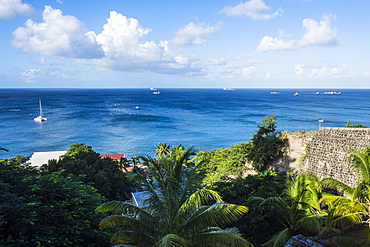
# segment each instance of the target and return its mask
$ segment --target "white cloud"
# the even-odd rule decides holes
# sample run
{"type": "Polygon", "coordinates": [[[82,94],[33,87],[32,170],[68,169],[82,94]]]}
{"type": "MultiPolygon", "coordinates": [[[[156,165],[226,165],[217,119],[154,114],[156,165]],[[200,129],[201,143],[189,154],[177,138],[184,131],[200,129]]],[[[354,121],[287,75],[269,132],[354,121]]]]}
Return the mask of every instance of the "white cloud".
{"type": "Polygon", "coordinates": [[[11,19],[17,16],[24,16],[32,14],[35,10],[31,5],[22,3],[22,1],[20,0],[1,0],[0,9],[0,19],[11,19]]]}
{"type": "Polygon", "coordinates": [[[84,24],[74,17],[69,15],[62,15],[62,12],[49,6],[45,6],[43,14],[43,22],[37,23],[31,20],[27,20],[24,27],[17,28],[13,33],[13,39],[12,43],[13,47],[17,48],[27,53],[34,53],[53,56],[60,56],[72,58],[96,58],[101,57],[103,53],[100,47],[95,40],[95,34],[88,31],[84,24]]]}
{"type": "Polygon", "coordinates": [[[332,67],[330,70],[330,73],[333,78],[349,78],[353,76],[353,73],[347,70],[347,65],[343,63],[342,64],[336,67],[332,67]]]}
{"type": "Polygon", "coordinates": [[[262,39],[256,50],[259,52],[269,51],[274,50],[283,50],[294,49],[295,41],[287,41],[287,42],[282,39],[278,38],[268,37],[270,36],[266,36],[262,38],[262,39]]]}
{"type": "Polygon", "coordinates": [[[247,67],[242,70],[242,75],[245,79],[249,79],[257,72],[258,68],[252,65],[248,67],[247,67]]]}
{"type": "Polygon", "coordinates": [[[128,18],[117,12],[111,11],[106,23],[103,27],[103,31],[99,34],[89,31],[83,23],[73,16],[67,15],[63,15],[61,11],[53,8],[46,5],[43,14],[43,22],[37,23],[31,20],[27,20],[23,27],[17,28],[13,33],[13,37],[12,46],[24,52],[38,54],[71,58],[81,63],[93,65],[100,68],[122,71],[150,71],[155,73],[178,74],[195,74],[204,73],[198,58],[192,55],[182,53],[179,46],[188,44],[199,45],[207,41],[207,35],[214,33],[221,27],[222,22],[215,26],[208,26],[204,23],[197,24],[192,22],[184,28],[179,30],[172,41],[163,41],[157,42],[144,40],[151,29],[142,27],[137,19],[132,18],[128,18]]]}
{"type": "Polygon", "coordinates": [[[42,72],[38,69],[30,69],[25,71],[20,74],[20,78],[24,80],[25,82],[30,83],[34,82],[36,78],[40,76],[40,72],[42,72]]]}
{"type": "Polygon", "coordinates": [[[205,43],[208,41],[207,36],[216,32],[222,27],[223,23],[219,22],[216,26],[210,26],[205,23],[197,23],[190,22],[188,25],[183,28],[179,29],[175,34],[175,36],[171,42],[172,44],[177,45],[200,45],[205,43]]]}
{"type": "Polygon", "coordinates": [[[278,9],[278,10],[271,14],[269,14],[263,13],[270,10],[271,8],[266,5],[262,0],[249,0],[251,1],[242,2],[239,4],[233,7],[226,7],[219,12],[226,14],[228,16],[246,16],[251,18],[255,20],[268,20],[276,17],[282,15],[283,11],[282,9],[278,9]]]}
{"type": "Polygon", "coordinates": [[[302,24],[306,31],[306,32],[302,38],[298,43],[302,46],[321,45],[325,46],[338,44],[339,41],[335,30],[330,27],[331,20],[335,17],[332,15],[324,15],[320,22],[308,18],[303,20],[302,24]]]}
{"type": "Polygon", "coordinates": [[[350,71],[347,69],[347,65],[343,63],[339,65],[314,66],[306,66],[302,64],[297,64],[293,67],[295,67],[295,73],[296,77],[301,79],[304,78],[312,78],[316,79],[323,78],[329,78],[327,79],[334,78],[332,79],[341,78],[352,78],[354,74],[350,71]]]}
{"type": "Polygon", "coordinates": [[[338,44],[339,40],[336,34],[336,30],[330,27],[330,22],[334,15],[324,15],[319,24],[316,20],[308,19],[304,19],[302,23],[304,28],[306,29],[306,33],[305,33],[300,41],[293,41],[295,40],[288,41],[284,41],[281,37],[285,32],[280,30],[280,38],[275,38],[268,36],[263,37],[260,42],[260,43],[256,49],[256,51],[261,52],[276,50],[289,50],[294,49],[297,47],[303,47],[315,45],[327,46],[334,45],[338,44]]]}
{"type": "Polygon", "coordinates": [[[303,64],[297,64],[293,67],[295,67],[295,76],[299,78],[301,78],[303,76],[304,72],[303,64]]]}

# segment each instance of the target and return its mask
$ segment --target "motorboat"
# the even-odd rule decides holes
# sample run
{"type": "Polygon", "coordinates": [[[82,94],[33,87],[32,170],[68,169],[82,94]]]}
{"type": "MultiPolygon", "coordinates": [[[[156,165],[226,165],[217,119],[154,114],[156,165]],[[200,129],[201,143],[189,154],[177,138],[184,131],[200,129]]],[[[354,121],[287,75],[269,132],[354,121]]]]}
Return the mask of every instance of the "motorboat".
{"type": "Polygon", "coordinates": [[[294,92],[294,96],[298,96],[299,95],[297,91],[295,94],[294,92]]]}

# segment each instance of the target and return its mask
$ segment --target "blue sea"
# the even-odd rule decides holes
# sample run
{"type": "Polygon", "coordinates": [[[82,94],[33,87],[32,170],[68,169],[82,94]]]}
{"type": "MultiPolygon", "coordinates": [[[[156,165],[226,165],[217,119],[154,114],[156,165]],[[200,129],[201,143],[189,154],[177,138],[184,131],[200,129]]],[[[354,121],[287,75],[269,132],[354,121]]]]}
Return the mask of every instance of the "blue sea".
{"type": "Polygon", "coordinates": [[[355,124],[370,126],[370,90],[341,89],[342,95],[326,95],[322,93],[332,90],[294,89],[239,89],[233,90],[211,89],[158,89],[159,95],[148,89],[0,89],[0,126],[1,132],[0,147],[9,149],[9,152],[0,151],[0,158],[9,158],[18,155],[31,156],[33,152],[56,151],[68,150],[69,146],[75,143],[85,143],[101,154],[116,153],[123,153],[128,157],[140,155],[153,155],[154,144],[163,143],[186,146],[193,145],[200,150],[208,150],[229,147],[237,143],[249,141],[251,136],[257,129],[259,122],[267,115],[276,115],[278,131],[313,131],[319,128],[318,119],[323,119],[322,127],[343,127],[348,119],[355,124]],[[36,123],[33,119],[39,115],[39,99],[42,100],[43,112],[48,121],[36,123]],[[271,94],[272,90],[281,94],[271,94]],[[296,91],[300,96],[293,96],[296,91]]]}

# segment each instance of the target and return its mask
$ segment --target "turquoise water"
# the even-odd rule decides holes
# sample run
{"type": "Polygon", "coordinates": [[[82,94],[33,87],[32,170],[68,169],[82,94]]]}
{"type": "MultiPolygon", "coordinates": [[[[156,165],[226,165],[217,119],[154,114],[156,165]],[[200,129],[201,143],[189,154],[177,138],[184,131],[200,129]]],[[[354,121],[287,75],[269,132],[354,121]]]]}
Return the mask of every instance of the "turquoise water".
{"type": "Polygon", "coordinates": [[[354,90],[350,89],[340,90],[343,95],[324,95],[323,92],[332,90],[292,89],[237,89],[233,91],[218,89],[159,89],[160,94],[155,95],[148,89],[0,89],[0,123],[1,135],[0,146],[10,150],[10,152],[0,152],[0,158],[7,158],[19,155],[30,156],[34,152],[67,150],[71,144],[82,142],[92,146],[94,150],[100,153],[124,153],[129,157],[137,155],[151,155],[155,145],[162,142],[172,145],[181,144],[185,146],[192,145],[203,150],[217,149],[223,147],[227,147],[240,142],[248,141],[262,119],[267,115],[274,115],[278,118],[277,126],[279,131],[310,131],[318,129],[318,119],[324,119],[322,127],[344,127],[345,121],[350,120],[370,127],[370,90],[354,90]],[[40,123],[34,122],[33,118],[39,115],[38,99],[42,100],[44,114],[48,121],[40,123]],[[282,94],[271,94],[270,91],[277,91],[282,94]],[[300,96],[292,96],[297,91],[300,96]],[[322,94],[316,95],[317,90],[322,94]]]}

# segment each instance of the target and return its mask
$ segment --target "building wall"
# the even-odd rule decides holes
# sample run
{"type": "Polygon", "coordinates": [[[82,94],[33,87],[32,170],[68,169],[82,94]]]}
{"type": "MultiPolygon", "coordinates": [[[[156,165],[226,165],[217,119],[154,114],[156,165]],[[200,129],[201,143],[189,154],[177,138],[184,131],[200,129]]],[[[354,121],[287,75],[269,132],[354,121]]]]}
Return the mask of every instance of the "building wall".
{"type": "Polygon", "coordinates": [[[370,146],[370,128],[342,128],[322,127],[313,136],[311,141],[309,143],[309,147],[307,151],[305,160],[301,168],[305,171],[310,171],[316,174],[321,178],[327,177],[331,177],[349,185],[353,187],[357,184],[357,175],[352,167],[351,163],[349,161],[350,149],[364,150],[368,146],[370,146]]]}

